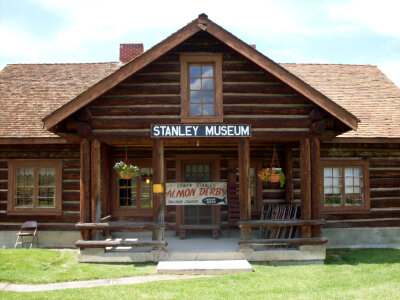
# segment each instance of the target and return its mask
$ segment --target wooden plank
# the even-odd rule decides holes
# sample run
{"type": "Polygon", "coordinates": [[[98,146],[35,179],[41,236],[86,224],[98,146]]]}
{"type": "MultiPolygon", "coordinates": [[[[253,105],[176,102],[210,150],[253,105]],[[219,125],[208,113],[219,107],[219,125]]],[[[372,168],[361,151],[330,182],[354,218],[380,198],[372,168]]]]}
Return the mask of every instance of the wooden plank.
{"type": "Polygon", "coordinates": [[[110,95],[115,95],[119,96],[135,94],[136,95],[144,95],[167,94],[178,94],[180,91],[180,86],[178,85],[163,85],[159,84],[161,85],[149,86],[120,86],[122,85],[117,86],[106,93],[105,95],[109,96],[110,95]]]}
{"type": "MultiPolygon", "coordinates": [[[[153,139],[152,166],[153,164],[153,184],[159,184],[164,185],[164,148],[162,139],[153,139]]],[[[164,222],[164,193],[153,193],[153,221],[164,222]]],[[[153,230],[153,240],[164,240],[164,232],[158,231],[153,230]]]]}
{"type": "Polygon", "coordinates": [[[285,188],[285,202],[288,203],[293,203],[294,199],[293,174],[293,165],[292,148],[289,146],[285,146],[284,149],[284,173],[286,177],[285,188]]]}
{"type": "MultiPolygon", "coordinates": [[[[310,149],[310,139],[302,139],[300,142],[300,169],[301,191],[301,213],[302,219],[306,220],[311,219],[311,172],[310,149]]],[[[308,226],[302,226],[302,237],[307,238],[311,236],[311,228],[308,226]]]]}
{"type": "Polygon", "coordinates": [[[313,238],[302,238],[280,239],[261,239],[245,240],[241,240],[238,242],[240,246],[257,246],[278,245],[311,245],[324,244],[328,242],[328,239],[324,237],[315,237],[313,238]]]}
{"type": "Polygon", "coordinates": [[[109,106],[132,105],[176,105],[180,104],[180,95],[153,95],[149,96],[137,95],[128,95],[130,96],[120,97],[116,96],[110,97],[102,97],[96,100],[91,103],[90,107],[95,106],[109,106]]]}
{"type": "Polygon", "coordinates": [[[277,220],[259,220],[243,221],[239,221],[238,224],[239,227],[247,228],[249,227],[253,228],[268,227],[285,227],[294,226],[315,225],[325,225],[326,221],[323,219],[301,220],[303,219],[281,219],[277,220]]]}
{"type": "MultiPolygon", "coordinates": [[[[310,156],[311,160],[311,216],[312,219],[319,219],[321,216],[321,203],[322,181],[321,174],[320,151],[320,143],[318,137],[312,137],[311,140],[311,152],[310,156]]],[[[322,234],[322,226],[312,226],[312,237],[320,237],[322,234]]]]}
{"type": "MultiPolygon", "coordinates": [[[[240,221],[248,221],[251,217],[251,208],[250,185],[249,179],[250,161],[250,152],[249,139],[245,138],[241,138],[238,143],[238,154],[239,176],[239,191],[240,213],[240,221]]],[[[241,229],[241,239],[247,239],[251,234],[251,230],[247,229],[241,229]]]]}
{"type": "Polygon", "coordinates": [[[256,84],[240,83],[230,84],[224,83],[223,85],[223,89],[224,93],[255,93],[278,94],[289,94],[294,92],[292,89],[287,86],[280,83],[264,84],[256,84]]]}
{"type": "Polygon", "coordinates": [[[312,108],[313,107],[302,106],[286,107],[282,106],[282,107],[256,106],[243,106],[245,107],[237,106],[232,106],[225,104],[223,110],[225,116],[240,114],[238,115],[249,114],[264,114],[283,115],[283,117],[286,115],[307,115],[312,108]]]}
{"type": "MultiPolygon", "coordinates": [[[[88,139],[83,139],[81,143],[81,155],[80,178],[80,221],[84,223],[85,222],[90,222],[91,218],[91,207],[90,203],[91,199],[90,192],[91,187],[90,176],[91,172],[90,171],[91,166],[90,161],[90,154],[91,144],[88,139]]],[[[88,235],[85,232],[81,231],[81,239],[87,239],[88,235]]]]}
{"type": "Polygon", "coordinates": [[[161,106],[154,107],[148,106],[150,107],[115,107],[111,108],[109,107],[105,108],[99,107],[92,107],[91,109],[93,116],[127,116],[136,115],[140,116],[145,115],[180,115],[180,107],[176,107],[164,105],[161,106]]]}
{"type": "Polygon", "coordinates": [[[241,104],[245,103],[250,104],[299,104],[310,103],[309,100],[305,99],[300,96],[296,94],[267,94],[251,95],[251,97],[246,93],[228,94],[224,92],[224,104],[241,104]]]}
{"type": "Polygon", "coordinates": [[[168,243],[164,241],[140,241],[118,240],[108,240],[90,241],[80,240],[74,243],[79,248],[95,248],[116,247],[120,246],[141,247],[158,247],[162,248],[167,247],[168,243]]]}
{"type": "Polygon", "coordinates": [[[166,227],[166,223],[162,222],[142,222],[114,221],[109,222],[99,223],[83,223],[81,222],[76,224],[75,227],[78,229],[85,229],[106,230],[148,230],[162,228],[166,227]]]}

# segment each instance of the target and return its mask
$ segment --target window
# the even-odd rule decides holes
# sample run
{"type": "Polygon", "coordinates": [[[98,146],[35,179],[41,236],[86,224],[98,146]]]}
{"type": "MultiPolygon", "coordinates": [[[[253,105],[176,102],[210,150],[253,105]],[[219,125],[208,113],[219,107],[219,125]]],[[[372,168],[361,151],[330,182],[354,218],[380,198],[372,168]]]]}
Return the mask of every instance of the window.
{"type": "Polygon", "coordinates": [[[369,212],[369,165],[367,161],[322,161],[323,169],[323,186],[324,190],[323,197],[323,211],[329,213],[336,213],[369,212]]]}
{"type": "Polygon", "coordinates": [[[196,55],[186,54],[180,56],[181,70],[181,116],[182,122],[195,122],[199,123],[212,122],[223,122],[222,109],[222,54],[196,55]]]}
{"type": "Polygon", "coordinates": [[[61,201],[62,161],[18,160],[13,160],[8,163],[9,170],[8,177],[9,188],[8,186],[8,199],[7,214],[17,214],[21,215],[28,214],[41,214],[46,215],[61,214],[61,201]]]}
{"type": "Polygon", "coordinates": [[[152,214],[153,198],[153,169],[146,165],[140,166],[140,175],[135,178],[127,180],[125,179],[119,179],[115,174],[115,180],[116,184],[115,193],[117,201],[114,201],[114,205],[113,210],[116,215],[134,215],[135,210],[139,214],[152,214]]]}
{"type": "MultiPolygon", "coordinates": [[[[249,172],[250,182],[250,187],[251,209],[252,213],[258,214],[257,213],[261,212],[262,206],[262,181],[258,178],[257,174],[262,168],[262,160],[252,160],[250,164],[249,172]]],[[[233,165],[235,171],[234,176],[235,174],[235,183],[239,186],[239,174],[238,163],[235,159],[235,161],[230,162],[229,170],[233,170],[233,165]]]]}

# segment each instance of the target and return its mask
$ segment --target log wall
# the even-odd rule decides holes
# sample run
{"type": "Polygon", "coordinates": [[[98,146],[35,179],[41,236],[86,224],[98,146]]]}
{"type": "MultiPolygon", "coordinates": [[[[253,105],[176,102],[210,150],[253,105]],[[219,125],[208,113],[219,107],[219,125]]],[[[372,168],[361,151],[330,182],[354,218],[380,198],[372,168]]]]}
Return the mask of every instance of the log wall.
{"type": "MultiPolygon", "coordinates": [[[[308,135],[315,121],[321,123],[321,119],[315,120],[312,113],[316,106],[274,77],[206,33],[199,33],[158,59],[117,86],[89,105],[90,124],[96,137],[111,140],[117,138],[132,137],[145,139],[149,137],[151,124],[181,124],[180,83],[180,64],[179,57],[181,53],[206,51],[216,53],[222,53],[223,57],[222,67],[223,79],[223,105],[224,123],[231,124],[252,124],[253,137],[258,138],[275,136],[277,138],[287,137],[298,138],[303,135],[308,135]]],[[[322,119],[324,114],[318,114],[322,119]]]]}
{"type": "Polygon", "coordinates": [[[338,227],[383,227],[400,226],[400,148],[398,144],[343,144],[321,143],[321,160],[355,160],[364,159],[369,161],[370,167],[370,212],[365,214],[355,214],[323,215],[328,221],[327,227],[333,228],[338,227]]]}
{"type": "Polygon", "coordinates": [[[22,223],[28,220],[34,220],[38,221],[41,230],[75,230],[74,224],[79,221],[79,191],[80,161],[79,146],[69,145],[32,145],[14,146],[0,146],[0,230],[19,230],[22,223]],[[48,216],[42,215],[38,216],[32,215],[7,215],[8,170],[7,163],[8,159],[31,159],[62,160],[63,165],[62,176],[62,215],[54,216],[48,216]]]}

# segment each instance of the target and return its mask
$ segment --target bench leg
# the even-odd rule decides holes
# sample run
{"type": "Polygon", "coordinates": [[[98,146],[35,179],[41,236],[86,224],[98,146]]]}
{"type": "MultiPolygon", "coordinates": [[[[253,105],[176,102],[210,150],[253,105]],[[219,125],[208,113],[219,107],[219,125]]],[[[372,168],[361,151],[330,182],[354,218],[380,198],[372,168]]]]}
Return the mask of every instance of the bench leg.
{"type": "Polygon", "coordinates": [[[180,229],[179,233],[180,239],[185,239],[186,237],[186,230],[184,229],[180,229]]]}
{"type": "Polygon", "coordinates": [[[212,237],[215,239],[218,239],[220,234],[219,229],[213,229],[212,237]]]}

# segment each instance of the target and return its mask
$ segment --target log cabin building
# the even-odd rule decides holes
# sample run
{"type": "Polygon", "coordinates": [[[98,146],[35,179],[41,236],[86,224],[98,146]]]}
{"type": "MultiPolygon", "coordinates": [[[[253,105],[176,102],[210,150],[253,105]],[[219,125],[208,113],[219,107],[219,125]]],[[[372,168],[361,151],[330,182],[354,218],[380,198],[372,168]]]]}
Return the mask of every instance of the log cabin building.
{"type": "MultiPolygon", "coordinates": [[[[235,241],[244,255],[252,255],[257,246],[282,245],[305,251],[325,254],[325,247],[367,247],[396,246],[400,243],[400,90],[375,65],[277,64],[209,19],[202,15],[144,53],[142,44],[120,44],[120,62],[63,64],[9,64],[0,72],[0,247],[10,247],[15,241],[15,233],[25,220],[39,221],[39,238],[43,247],[74,247],[74,242],[83,252],[95,249],[116,246],[147,246],[156,248],[160,259],[168,240],[177,235],[189,243],[200,229],[211,239],[226,235],[225,230],[241,230],[235,241]],[[166,205],[165,186],[183,182],[226,183],[226,202],[221,205],[166,205]],[[285,185],[261,182],[256,173],[271,165],[274,152],[287,177],[285,185]],[[140,243],[104,238],[120,230],[148,231],[152,238],[140,243]],[[115,163],[125,159],[141,168],[138,177],[130,180],[119,179],[113,168],[115,163]],[[260,230],[269,231],[269,236],[257,235],[260,230]]],[[[297,255],[289,256],[289,260],[301,259],[297,255]]]]}

